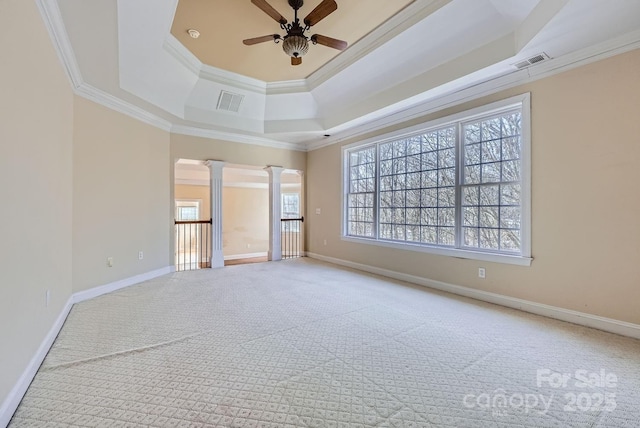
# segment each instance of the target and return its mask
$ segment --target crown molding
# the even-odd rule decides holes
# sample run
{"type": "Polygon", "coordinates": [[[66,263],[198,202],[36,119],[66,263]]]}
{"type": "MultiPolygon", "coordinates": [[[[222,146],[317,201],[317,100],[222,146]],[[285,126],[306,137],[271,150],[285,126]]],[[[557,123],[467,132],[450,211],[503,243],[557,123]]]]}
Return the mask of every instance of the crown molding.
{"type": "Polygon", "coordinates": [[[63,66],[75,94],[153,126],[169,131],[171,127],[171,123],[144,109],[121,99],[86,83],[83,78],[64,24],[61,13],[56,0],[35,0],[54,46],[56,52],[63,66]]]}
{"type": "Polygon", "coordinates": [[[542,63],[537,66],[527,68],[531,77],[531,81],[536,80],[598,61],[640,48],[640,29],[613,39],[565,55],[557,59],[553,59],[542,63]]]}
{"type": "Polygon", "coordinates": [[[266,92],[267,84],[263,81],[214,67],[203,63],[198,77],[221,84],[258,93],[264,95],[266,92]]]}
{"type": "Polygon", "coordinates": [[[162,47],[173,57],[194,74],[204,79],[221,84],[258,93],[264,95],[273,95],[309,92],[309,90],[306,79],[272,82],[266,82],[204,64],[173,35],[169,33],[162,47]]]}
{"type": "Polygon", "coordinates": [[[306,151],[306,146],[293,143],[288,143],[252,135],[227,132],[211,129],[201,128],[190,126],[178,125],[174,125],[170,128],[171,133],[220,140],[238,143],[282,149],[298,151],[306,151]]]}
{"type": "Polygon", "coordinates": [[[199,77],[202,66],[202,62],[176,38],[173,34],[169,33],[163,44],[163,49],[168,52],[171,56],[195,75],[199,77]]]}
{"type": "Polygon", "coordinates": [[[145,123],[166,131],[171,131],[171,122],[161,118],[156,115],[151,113],[144,109],[130,103],[90,85],[83,83],[73,91],[78,95],[92,101],[145,123]]]}
{"type": "Polygon", "coordinates": [[[317,70],[306,79],[308,87],[312,90],[318,87],[340,72],[414,25],[452,1],[453,0],[416,0],[358,41],[317,70]]]}
{"type": "Polygon", "coordinates": [[[307,151],[316,150],[392,126],[400,124],[438,111],[443,109],[501,91],[548,77],[582,66],[636,49],[640,48],[640,29],[605,42],[567,54],[521,70],[515,70],[492,79],[448,92],[434,98],[419,103],[382,118],[375,118],[321,140],[312,141],[305,144],[307,151]]]}
{"type": "Polygon", "coordinates": [[[56,0],[36,0],[36,4],[39,10],[52,42],[55,50],[71,84],[72,88],[77,88],[84,83],[68,34],[59,8],[56,0]]]}
{"type": "Polygon", "coordinates": [[[231,72],[205,64],[204,64],[173,35],[169,33],[163,44],[163,48],[173,57],[193,73],[201,78],[217,83],[266,95],[267,83],[261,80],[252,78],[236,73],[231,72]]]}
{"type": "Polygon", "coordinates": [[[325,64],[305,79],[287,81],[267,82],[204,64],[173,35],[169,34],[163,45],[164,49],[182,64],[195,74],[204,79],[239,89],[247,90],[266,95],[292,94],[312,91],[338,73],[401,33],[447,4],[453,0],[416,0],[344,51],[325,64]]]}
{"type": "Polygon", "coordinates": [[[266,82],[266,95],[271,95],[288,94],[310,92],[306,79],[299,79],[301,80],[296,80],[273,82],[266,82]]]}
{"type": "MultiPolygon", "coordinates": [[[[514,71],[480,83],[453,90],[433,98],[417,102],[393,114],[371,119],[342,131],[334,132],[332,137],[300,144],[282,142],[263,137],[174,124],[144,109],[84,82],[56,0],[35,0],[54,47],[75,94],[153,126],[172,133],[296,151],[312,151],[432,113],[447,107],[550,76],[616,55],[640,48],[640,29],[602,43],[582,49],[522,70],[514,71]]],[[[246,89],[263,94],[282,94],[306,92],[318,85],[399,33],[446,4],[452,0],[417,0],[349,49],[336,57],[307,79],[301,80],[268,83],[201,64],[198,59],[171,35],[165,41],[164,48],[190,70],[202,77],[223,84],[246,89]],[[242,79],[239,87],[238,75],[242,79]]]]}

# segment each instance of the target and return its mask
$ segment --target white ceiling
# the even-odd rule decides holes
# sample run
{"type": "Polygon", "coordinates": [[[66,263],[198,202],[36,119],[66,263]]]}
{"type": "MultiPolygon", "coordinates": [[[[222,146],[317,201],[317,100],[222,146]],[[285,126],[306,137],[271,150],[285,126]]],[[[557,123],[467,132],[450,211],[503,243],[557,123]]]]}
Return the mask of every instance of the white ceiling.
{"type": "Polygon", "coordinates": [[[640,0],[417,0],[306,78],[292,81],[266,82],[203,64],[170,33],[178,0],[37,0],[77,93],[172,132],[240,142],[306,150],[334,142],[438,109],[455,102],[514,85],[599,58],[640,47],[640,0]],[[221,90],[244,96],[238,114],[216,109],[221,90]],[[547,53],[551,59],[523,70],[516,69],[513,64],[541,52],[547,53]]]}

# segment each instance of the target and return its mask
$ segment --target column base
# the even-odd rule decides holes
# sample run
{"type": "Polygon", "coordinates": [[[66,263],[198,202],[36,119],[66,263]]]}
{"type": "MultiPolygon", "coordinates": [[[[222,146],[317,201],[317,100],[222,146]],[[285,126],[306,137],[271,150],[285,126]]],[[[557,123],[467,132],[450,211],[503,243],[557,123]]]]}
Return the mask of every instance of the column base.
{"type": "Polygon", "coordinates": [[[269,251],[268,254],[268,261],[278,261],[282,260],[282,257],[281,252],[273,252],[269,251]]]}
{"type": "Polygon", "coordinates": [[[224,256],[223,251],[214,251],[211,260],[211,268],[219,268],[224,267],[224,256]]]}

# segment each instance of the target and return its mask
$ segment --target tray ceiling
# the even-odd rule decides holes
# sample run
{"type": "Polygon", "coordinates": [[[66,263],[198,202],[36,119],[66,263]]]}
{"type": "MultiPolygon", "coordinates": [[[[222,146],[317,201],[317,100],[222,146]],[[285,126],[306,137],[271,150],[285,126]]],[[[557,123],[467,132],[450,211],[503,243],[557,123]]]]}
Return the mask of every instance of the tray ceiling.
{"type": "MultiPolygon", "coordinates": [[[[291,66],[289,58],[282,50],[282,43],[268,42],[252,46],[244,46],[241,40],[272,34],[285,34],[275,21],[247,0],[179,0],[170,32],[204,64],[268,82],[294,80],[306,78],[341,52],[318,44],[312,45],[301,66],[291,66]],[[193,39],[186,32],[190,29],[196,29],[200,34],[199,38],[193,39]]],[[[344,0],[338,2],[338,9],[311,29],[308,34],[321,34],[346,41],[352,45],[414,0],[344,0]]],[[[293,11],[286,0],[269,0],[270,4],[291,23],[293,19],[293,11]]],[[[306,0],[298,15],[301,21],[321,0],[306,0]]]]}
{"type": "MultiPolygon", "coordinates": [[[[318,33],[347,40],[351,46],[332,58],[324,56],[338,53],[323,46],[312,46],[301,68],[292,67],[278,44],[244,46],[241,39],[275,32],[278,24],[246,0],[37,0],[76,93],[158,127],[177,133],[235,142],[307,150],[391,126],[464,101],[603,58],[640,47],[640,1],[572,0],[337,0],[338,10],[314,28],[318,33]],[[237,112],[217,108],[222,92],[241,100],[237,112]],[[550,59],[519,70],[515,65],[544,52],[550,59]],[[187,28],[195,26],[204,36],[184,41],[187,28]],[[191,40],[201,44],[193,48],[191,40]]],[[[290,19],[286,0],[270,0],[271,4],[290,19]]],[[[320,0],[308,0],[302,16],[320,0]]]]}

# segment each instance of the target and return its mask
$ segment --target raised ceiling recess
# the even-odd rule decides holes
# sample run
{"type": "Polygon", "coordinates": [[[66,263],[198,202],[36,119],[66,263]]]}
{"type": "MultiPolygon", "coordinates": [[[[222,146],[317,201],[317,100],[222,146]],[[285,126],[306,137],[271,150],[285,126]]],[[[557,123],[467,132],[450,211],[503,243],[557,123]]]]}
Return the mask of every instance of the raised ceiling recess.
{"type": "MultiPolygon", "coordinates": [[[[279,26],[249,0],[179,0],[171,29],[171,33],[204,64],[268,82],[304,79],[339,54],[341,50],[323,46],[311,46],[302,64],[292,68],[290,61],[283,52],[282,43],[262,43],[249,47],[243,45],[243,41],[270,34],[269,42],[273,40],[273,34],[286,35],[279,26]],[[198,39],[190,38],[188,29],[196,29],[201,34],[198,39]]],[[[351,45],[380,25],[414,0],[336,0],[338,9],[313,25],[313,33],[344,41],[351,45]]],[[[290,22],[294,20],[294,11],[288,0],[271,0],[267,3],[280,15],[290,22]]],[[[305,0],[297,11],[301,21],[321,4],[321,0],[305,0]]]]}
{"type": "Polygon", "coordinates": [[[315,25],[337,10],[337,4],[335,0],[324,0],[308,15],[302,21],[298,16],[298,11],[304,4],[304,0],[287,0],[294,12],[294,17],[290,22],[277,11],[265,0],[252,0],[252,3],[258,7],[277,22],[286,34],[282,36],[278,33],[242,40],[245,45],[250,46],[267,42],[282,43],[283,50],[290,60],[292,66],[298,66],[302,64],[302,58],[309,50],[309,44],[320,45],[343,51],[348,46],[347,42],[319,34],[309,35],[308,31],[315,25]]]}
{"type": "Polygon", "coordinates": [[[244,40],[271,34],[283,36],[280,15],[289,23],[296,17],[288,0],[263,0],[278,13],[277,21],[253,0],[37,0],[76,93],[171,132],[233,142],[301,150],[307,150],[369,134],[472,99],[600,59],[640,47],[640,1],[564,0],[304,0],[297,13],[303,23],[317,6],[336,8],[316,22],[305,35],[321,34],[349,43],[344,52],[321,45],[311,45],[300,66],[292,66],[279,43],[242,44],[244,40]],[[197,39],[188,34],[191,29],[201,34],[197,39]]]}

